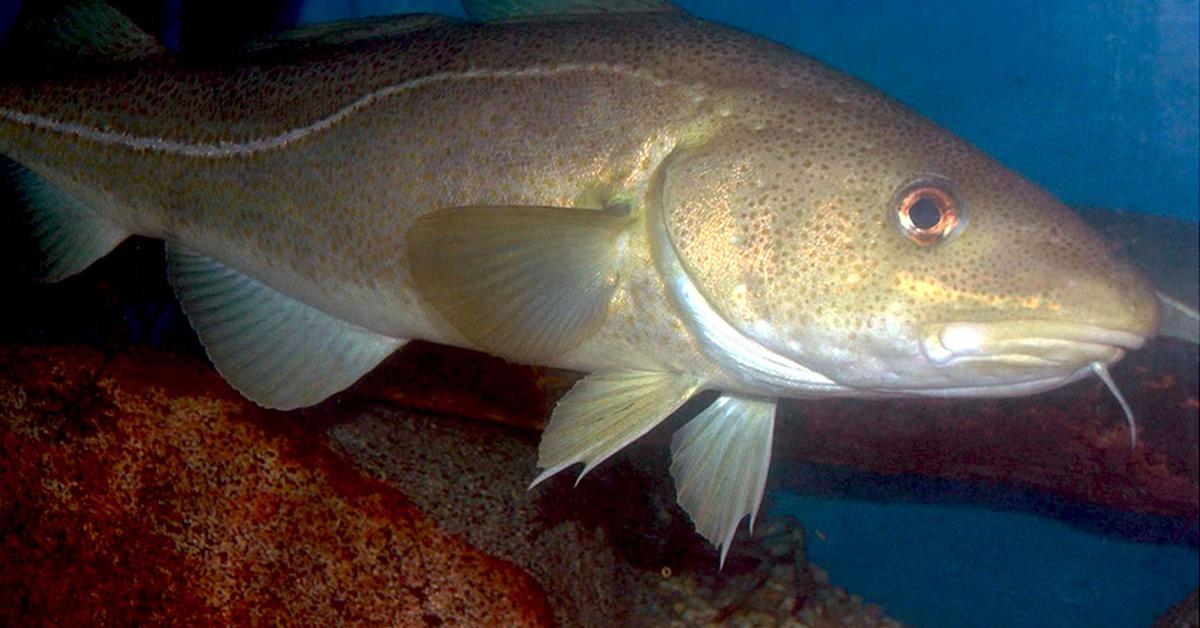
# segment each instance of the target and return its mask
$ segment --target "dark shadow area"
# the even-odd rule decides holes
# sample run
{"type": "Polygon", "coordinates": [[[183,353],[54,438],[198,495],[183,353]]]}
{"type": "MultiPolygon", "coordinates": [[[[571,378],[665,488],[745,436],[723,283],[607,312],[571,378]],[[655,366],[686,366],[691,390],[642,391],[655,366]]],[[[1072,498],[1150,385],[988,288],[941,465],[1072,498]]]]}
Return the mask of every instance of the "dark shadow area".
{"type": "MultiPolygon", "coordinates": [[[[303,0],[266,0],[255,2],[239,2],[232,0],[108,0],[110,4],[134,20],[143,30],[158,37],[167,48],[191,58],[206,58],[220,55],[257,37],[294,28],[303,0]]],[[[16,0],[0,0],[0,41],[15,24],[20,24],[32,14],[52,14],[64,3],[58,0],[27,2],[16,0]]]]}

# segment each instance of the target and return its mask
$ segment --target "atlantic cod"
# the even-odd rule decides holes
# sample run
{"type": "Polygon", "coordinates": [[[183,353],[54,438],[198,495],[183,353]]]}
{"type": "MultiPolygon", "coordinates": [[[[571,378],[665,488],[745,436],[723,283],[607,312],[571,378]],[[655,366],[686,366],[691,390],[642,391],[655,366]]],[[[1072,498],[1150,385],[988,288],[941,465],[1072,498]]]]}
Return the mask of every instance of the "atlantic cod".
{"type": "Polygon", "coordinates": [[[586,472],[650,430],[698,392],[714,389],[720,395],[673,436],[671,469],[679,503],[723,558],[743,517],[752,528],[767,476],[778,399],[827,397],[993,397],[1035,394],[1096,373],[1121,400],[1106,368],[1156,333],[1160,307],[1146,279],[1056,198],[882,93],[781,45],[644,0],[603,3],[475,0],[465,3],[475,22],[423,15],[314,26],[260,41],[221,61],[178,59],[107,4],[77,1],[57,20],[57,71],[9,79],[0,90],[0,152],[26,201],[51,282],[78,273],[132,234],[165,240],[169,280],[217,371],[244,396],[265,407],[286,410],[314,404],[349,386],[408,341],[418,339],[484,351],[504,358],[587,373],[557,404],[540,442],[536,483],[580,462],[586,472]]]}

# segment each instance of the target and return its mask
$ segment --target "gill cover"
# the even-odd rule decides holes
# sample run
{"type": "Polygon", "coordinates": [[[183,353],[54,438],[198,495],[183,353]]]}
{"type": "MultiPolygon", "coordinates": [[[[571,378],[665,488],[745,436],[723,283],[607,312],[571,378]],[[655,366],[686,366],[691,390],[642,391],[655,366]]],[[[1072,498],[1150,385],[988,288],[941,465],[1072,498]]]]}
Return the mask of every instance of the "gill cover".
{"type": "Polygon", "coordinates": [[[670,243],[689,277],[711,305],[738,332],[777,351],[783,349],[774,321],[797,319],[806,305],[786,298],[788,278],[804,263],[799,246],[784,248],[777,245],[781,241],[803,241],[802,225],[796,224],[797,212],[780,210],[780,204],[787,205],[781,169],[762,163],[786,157],[769,150],[771,141],[766,132],[747,130],[722,134],[702,144],[683,150],[667,167],[662,186],[663,218],[670,243]]]}

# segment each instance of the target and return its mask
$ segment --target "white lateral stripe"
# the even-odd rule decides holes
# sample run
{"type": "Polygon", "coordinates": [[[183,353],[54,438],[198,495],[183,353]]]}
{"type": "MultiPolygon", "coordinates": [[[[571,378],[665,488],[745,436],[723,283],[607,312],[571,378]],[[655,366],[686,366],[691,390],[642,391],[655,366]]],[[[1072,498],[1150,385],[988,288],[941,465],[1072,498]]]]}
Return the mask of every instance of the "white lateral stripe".
{"type": "Polygon", "coordinates": [[[521,69],[485,69],[437,73],[383,88],[367,94],[327,116],[311,123],[273,136],[252,139],[242,142],[196,143],[182,142],[160,137],[141,137],[120,132],[103,130],[90,126],[8,109],[0,109],[0,120],[77,137],[102,144],[120,146],[136,150],[169,153],[192,157],[216,158],[246,156],[282,147],[315,133],[323,131],[380,100],[434,83],[459,80],[545,77],[574,72],[600,72],[639,77],[651,81],[655,87],[663,87],[675,82],[656,77],[646,71],[633,69],[623,65],[602,63],[575,63],[551,67],[543,66],[521,69]]]}

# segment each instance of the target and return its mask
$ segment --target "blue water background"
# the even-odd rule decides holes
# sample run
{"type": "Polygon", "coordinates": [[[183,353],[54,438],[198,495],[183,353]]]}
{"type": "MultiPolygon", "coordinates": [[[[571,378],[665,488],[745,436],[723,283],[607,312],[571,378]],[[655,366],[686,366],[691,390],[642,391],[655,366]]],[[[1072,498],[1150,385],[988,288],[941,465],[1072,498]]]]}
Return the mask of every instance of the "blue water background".
{"type": "Polygon", "coordinates": [[[1150,626],[1155,617],[1195,588],[1200,575],[1196,551],[1185,546],[1138,543],[1115,536],[1094,534],[1062,521],[1026,513],[957,505],[865,500],[779,493],[773,496],[771,513],[791,515],[801,522],[807,533],[806,558],[827,571],[832,582],[884,608],[887,614],[915,626],[1038,627],[1150,626]]]}

